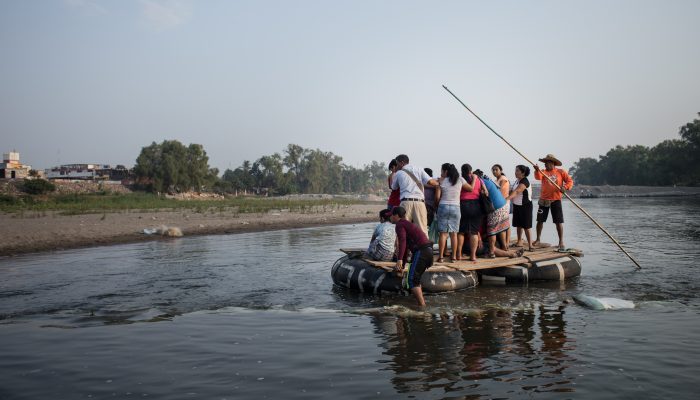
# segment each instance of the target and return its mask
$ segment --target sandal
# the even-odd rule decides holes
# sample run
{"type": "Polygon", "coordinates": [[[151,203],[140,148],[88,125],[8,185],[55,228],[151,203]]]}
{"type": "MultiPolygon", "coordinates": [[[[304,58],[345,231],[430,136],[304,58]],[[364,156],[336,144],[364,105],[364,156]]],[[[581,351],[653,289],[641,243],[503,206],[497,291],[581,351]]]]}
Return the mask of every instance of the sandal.
{"type": "Polygon", "coordinates": [[[487,255],[487,258],[491,258],[492,259],[496,258],[496,255],[492,253],[491,253],[487,255]]]}
{"type": "Polygon", "coordinates": [[[441,263],[445,262],[444,261],[444,258],[440,257],[441,258],[438,258],[436,262],[441,263]]]}
{"type": "Polygon", "coordinates": [[[524,253],[524,249],[521,248],[516,251],[516,256],[518,257],[522,257],[524,253]]]}

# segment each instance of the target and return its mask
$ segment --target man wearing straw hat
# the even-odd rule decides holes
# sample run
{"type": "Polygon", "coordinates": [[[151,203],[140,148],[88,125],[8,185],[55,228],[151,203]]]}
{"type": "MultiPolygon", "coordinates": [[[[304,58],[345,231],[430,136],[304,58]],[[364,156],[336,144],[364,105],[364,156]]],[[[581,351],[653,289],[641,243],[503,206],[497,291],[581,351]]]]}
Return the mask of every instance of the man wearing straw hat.
{"type": "Polygon", "coordinates": [[[536,239],[533,243],[534,246],[539,246],[543,224],[547,219],[551,208],[553,222],[555,223],[559,240],[558,246],[559,250],[566,250],[563,239],[563,225],[564,221],[561,201],[563,191],[570,190],[573,186],[573,181],[566,171],[555,167],[563,165],[555,156],[550,153],[545,157],[538,160],[545,163],[545,171],[541,170],[538,165],[534,165],[535,172],[534,177],[542,183],[538,209],[537,214],[536,239]],[[559,188],[553,185],[551,181],[555,182],[559,188]]]}

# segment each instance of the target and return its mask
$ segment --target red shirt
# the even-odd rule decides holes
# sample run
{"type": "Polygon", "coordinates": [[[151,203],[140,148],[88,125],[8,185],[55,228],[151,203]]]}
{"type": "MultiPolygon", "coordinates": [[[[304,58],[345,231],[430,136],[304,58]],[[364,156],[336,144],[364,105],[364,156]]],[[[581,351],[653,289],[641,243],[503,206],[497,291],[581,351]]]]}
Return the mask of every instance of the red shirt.
{"type": "Polygon", "coordinates": [[[431,243],[423,231],[417,225],[412,223],[405,219],[401,219],[394,225],[398,240],[398,248],[397,257],[405,262],[407,261],[407,253],[406,249],[409,248],[414,253],[419,249],[431,243]]]}
{"type": "Polygon", "coordinates": [[[397,189],[396,190],[392,190],[392,191],[388,199],[388,205],[391,207],[396,207],[400,205],[400,191],[401,190],[397,189]]]}
{"type": "Polygon", "coordinates": [[[471,192],[462,190],[460,194],[460,201],[467,200],[475,200],[479,199],[479,194],[481,186],[481,181],[476,175],[472,175],[472,181],[471,185],[473,186],[473,190],[471,192]]]}
{"type": "MultiPolygon", "coordinates": [[[[392,190],[387,202],[390,209],[391,208],[399,206],[400,206],[400,189],[394,189],[396,190],[392,190]]],[[[389,188],[391,188],[392,182],[392,175],[390,174],[388,178],[388,182],[389,188]]]]}

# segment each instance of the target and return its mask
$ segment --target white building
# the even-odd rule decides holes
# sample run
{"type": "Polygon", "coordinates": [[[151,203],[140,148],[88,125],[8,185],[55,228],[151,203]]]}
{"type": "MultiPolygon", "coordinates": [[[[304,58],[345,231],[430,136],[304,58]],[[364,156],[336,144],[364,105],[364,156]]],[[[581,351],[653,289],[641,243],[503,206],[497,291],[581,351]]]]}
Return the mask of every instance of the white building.
{"type": "Polygon", "coordinates": [[[0,178],[11,179],[20,179],[28,177],[32,166],[21,164],[20,159],[20,154],[15,151],[3,154],[3,163],[0,163],[0,178]]]}
{"type": "Polygon", "coordinates": [[[102,166],[95,164],[66,164],[45,170],[47,179],[59,179],[82,180],[93,180],[96,176],[96,170],[102,166]]]}
{"type": "Polygon", "coordinates": [[[120,180],[128,177],[128,169],[121,165],[114,167],[110,165],[98,164],[65,164],[45,170],[47,180],[48,179],[86,180],[120,180]]]}

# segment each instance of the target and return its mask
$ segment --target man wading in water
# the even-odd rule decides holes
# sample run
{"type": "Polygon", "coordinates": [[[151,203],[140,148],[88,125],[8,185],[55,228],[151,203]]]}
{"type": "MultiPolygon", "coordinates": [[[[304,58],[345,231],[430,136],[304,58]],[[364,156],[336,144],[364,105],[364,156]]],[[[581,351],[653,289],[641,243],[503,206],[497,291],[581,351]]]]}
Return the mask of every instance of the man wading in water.
{"type": "Polygon", "coordinates": [[[395,224],[396,235],[398,240],[397,257],[397,261],[394,270],[399,274],[403,273],[403,287],[409,289],[415,297],[421,307],[426,305],[423,297],[421,283],[421,278],[426,269],[433,265],[433,253],[432,249],[433,243],[429,241],[427,235],[416,225],[406,220],[406,210],[401,206],[393,208],[390,220],[395,224]],[[408,250],[412,251],[412,260],[406,272],[403,270],[408,257],[408,250]]]}

